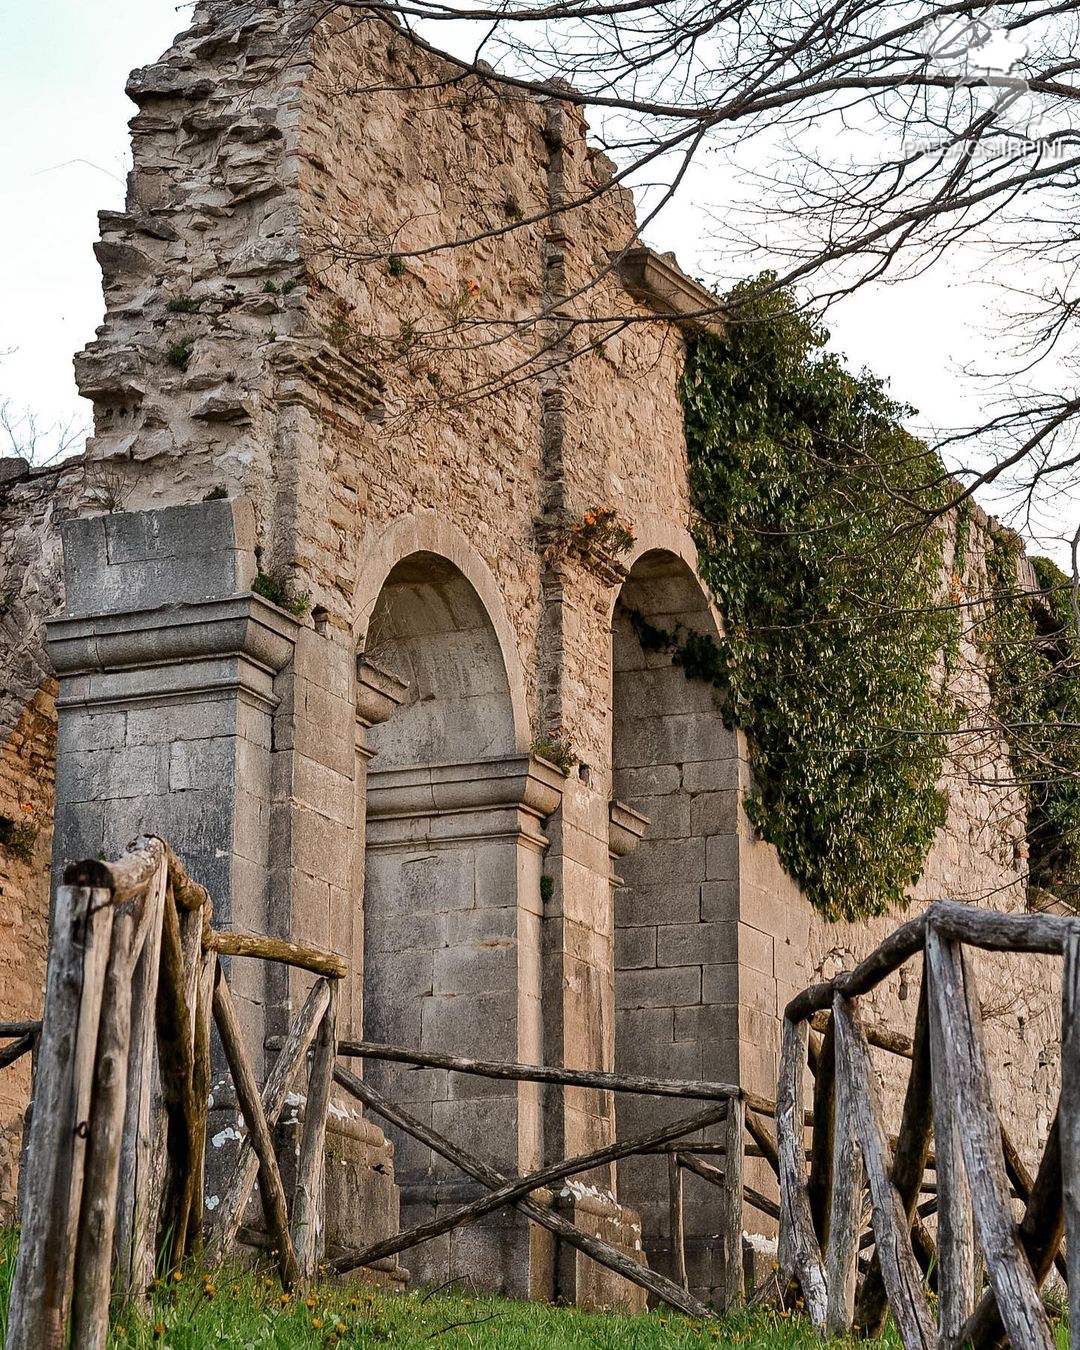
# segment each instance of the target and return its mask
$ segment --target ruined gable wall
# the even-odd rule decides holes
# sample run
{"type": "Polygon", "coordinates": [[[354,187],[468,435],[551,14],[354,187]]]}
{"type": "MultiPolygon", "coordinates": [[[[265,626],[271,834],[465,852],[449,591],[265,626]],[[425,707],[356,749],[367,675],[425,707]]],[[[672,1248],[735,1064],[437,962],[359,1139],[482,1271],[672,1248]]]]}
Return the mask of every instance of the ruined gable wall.
{"type": "MultiPolygon", "coordinates": [[[[676,392],[682,341],[673,326],[650,319],[611,277],[576,293],[634,229],[629,201],[613,193],[571,213],[407,262],[400,276],[366,254],[424,247],[507,224],[594,189],[610,172],[576,113],[469,83],[447,84],[446,70],[376,20],[306,35],[288,11],[208,6],[169,54],[133,77],[135,160],[128,211],[103,217],[102,261],[109,315],[78,367],[81,388],[96,404],[87,468],[7,489],[2,558],[18,572],[19,602],[3,620],[11,642],[4,673],[26,667],[1,706],[13,809],[32,779],[46,802],[49,708],[40,621],[59,604],[57,512],[140,508],[195,500],[219,490],[253,497],[267,565],[328,609],[344,635],[373,598],[356,592],[364,560],[395,520],[426,512],[454,525],[489,567],[514,628],[535,729],[562,720],[594,772],[592,785],[568,782],[561,849],[577,910],[570,939],[584,1023],[612,1041],[607,875],[610,607],[620,579],[551,555],[550,547],[589,507],[608,502],[643,535],[672,542],[689,517],[681,411],[676,392]],[[538,312],[561,296],[571,316],[599,321],[564,333],[538,312]],[[186,370],[169,353],[187,337],[194,340],[186,370]],[[508,335],[484,323],[510,317],[526,320],[508,335]],[[544,630],[555,606],[560,627],[544,630]],[[538,374],[538,351],[552,368],[538,374]]],[[[810,911],[767,847],[751,839],[744,820],[732,918],[741,926],[739,1010],[748,1077],[771,1095],[778,1015],[793,989],[867,952],[897,921],[831,926],[810,911]]],[[[1022,859],[1015,856],[1015,798],[970,780],[1003,772],[1000,744],[950,781],[950,816],[918,890],[920,898],[965,888],[998,904],[1022,904],[1022,859]]],[[[1005,1110],[1027,1119],[1034,1082],[1041,1121],[1052,1089],[1053,978],[1016,973],[1003,979],[1002,1011],[987,1030],[1020,1091],[1003,1092],[1005,1110]]],[[[901,1000],[896,976],[874,1007],[886,1023],[911,1022],[918,986],[901,1000]]],[[[17,877],[9,885],[24,889],[43,934],[45,876],[17,877]]],[[[585,1141],[606,1104],[581,1105],[585,1141]]],[[[40,965],[41,939],[26,942],[40,965]]]]}

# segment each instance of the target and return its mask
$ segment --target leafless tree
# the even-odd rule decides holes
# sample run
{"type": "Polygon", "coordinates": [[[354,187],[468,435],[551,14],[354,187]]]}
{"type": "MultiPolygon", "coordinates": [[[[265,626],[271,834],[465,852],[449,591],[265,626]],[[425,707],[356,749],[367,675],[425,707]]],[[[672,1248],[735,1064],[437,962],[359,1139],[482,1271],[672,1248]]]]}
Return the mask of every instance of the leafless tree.
{"type": "Polygon", "coordinates": [[[87,424],[75,416],[65,420],[43,425],[34,409],[17,407],[11,398],[0,399],[0,442],[6,455],[25,459],[37,468],[54,464],[78,451],[87,434],[87,424]]]}
{"type": "MultiPolygon", "coordinates": [[[[958,499],[988,487],[1022,528],[1051,502],[1059,520],[1062,495],[1080,488],[1080,453],[1073,441],[1080,411],[1076,310],[1080,302],[1080,212],[1076,210],[1080,147],[1080,0],[1009,0],[993,6],[968,0],[825,0],[533,0],[305,0],[315,20],[341,13],[381,20],[448,61],[451,77],[497,90],[558,98],[587,110],[595,140],[619,165],[610,188],[632,185],[638,193],[643,230],[674,197],[692,190],[704,170],[723,176],[725,209],[712,215],[718,286],[767,266],[776,270],[775,287],[797,287],[808,303],[829,306],[863,285],[913,278],[959,250],[979,259],[980,277],[998,287],[998,365],[982,421],[949,429],[939,440],[959,483],[958,499]]],[[[408,250],[404,242],[384,245],[405,259],[474,243],[479,233],[408,250]]],[[[509,233],[536,223],[538,216],[525,216],[483,233],[509,233]]],[[[593,330],[563,352],[586,351],[604,317],[592,315],[593,330]]]]}

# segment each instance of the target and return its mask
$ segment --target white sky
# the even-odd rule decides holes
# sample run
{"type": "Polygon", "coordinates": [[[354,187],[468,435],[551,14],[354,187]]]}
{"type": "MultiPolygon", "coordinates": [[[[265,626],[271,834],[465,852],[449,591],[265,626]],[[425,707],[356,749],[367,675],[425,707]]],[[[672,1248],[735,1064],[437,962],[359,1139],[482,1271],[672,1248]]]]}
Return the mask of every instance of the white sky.
{"type": "MultiPolygon", "coordinates": [[[[121,207],[129,158],[127,122],[135,110],[123,92],[128,70],[156,58],[187,24],[190,7],[167,0],[2,0],[0,12],[0,179],[5,188],[0,220],[0,354],[0,396],[18,409],[33,408],[41,424],[89,420],[89,406],[76,396],[71,357],[93,334],[103,312],[99,273],[92,249],[98,233],[96,211],[121,207]]],[[[960,363],[987,349],[984,334],[992,325],[977,289],[953,268],[916,281],[862,292],[829,316],[836,343],[854,367],[866,365],[891,381],[893,395],[918,407],[929,425],[954,425],[972,418],[971,390],[959,373],[960,363]]],[[[674,249],[690,271],[700,272],[702,215],[678,207],[648,232],[648,243],[674,249]]],[[[694,194],[709,198],[712,177],[707,166],[694,177],[694,194]]]]}

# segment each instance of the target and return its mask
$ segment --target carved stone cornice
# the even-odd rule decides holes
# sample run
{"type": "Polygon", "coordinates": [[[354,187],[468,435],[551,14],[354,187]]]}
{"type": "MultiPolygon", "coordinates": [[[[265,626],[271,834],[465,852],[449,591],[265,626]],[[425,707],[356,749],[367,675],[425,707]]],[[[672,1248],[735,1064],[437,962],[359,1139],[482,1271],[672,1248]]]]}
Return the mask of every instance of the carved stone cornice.
{"type": "Polygon", "coordinates": [[[702,284],[689,277],[679,268],[672,255],[661,255],[642,245],[613,255],[620,280],[630,295],[651,309],[675,323],[720,334],[725,332],[726,326],[718,307],[718,298],[702,284]]]}
{"type": "Polygon", "coordinates": [[[385,722],[405,700],[409,687],[407,683],[362,655],[357,658],[357,683],[356,718],[363,728],[367,729],[385,722]]]}
{"type": "Polygon", "coordinates": [[[650,823],[650,817],[617,800],[612,800],[609,804],[609,852],[613,859],[625,857],[636,848],[650,823]]]}

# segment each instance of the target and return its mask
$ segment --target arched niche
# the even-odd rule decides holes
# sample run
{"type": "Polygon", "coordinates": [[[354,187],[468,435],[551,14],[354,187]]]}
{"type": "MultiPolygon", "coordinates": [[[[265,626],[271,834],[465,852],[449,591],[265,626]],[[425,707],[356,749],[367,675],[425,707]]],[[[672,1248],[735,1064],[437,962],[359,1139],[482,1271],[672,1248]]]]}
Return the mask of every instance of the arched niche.
{"type": "MultiPolygon", "coordinates": [[[[560,804],[562,779],[556,770],[520,751],[515,708],[499,635],[476,588],[452,560],[424,548],[406,556],[388,571],[372,609],[359,665],[358,712],[366,794],[364,866],[364,1030],[366,1038],[418,1050],[536,1062],[542,1054],[540,943],[543,822],[560,804]]],[[[535,1089],[369,1061],[365,1072],[377,1087],[425,1122],[509,1171],[527,1170],[540,1164],[540,1106],[535,1089]]],[[[489,1280],[494,1286],[519,1295],[531,1291],[527,1225],[505,1215],[409,1254],[415,1279],[436,1282],[477,1269],[477,1244],[490,1243],[489,1280]]],[[[440,1204],[458,1202],[470,1183],[416,1141],[393,1129],[403,1223],[419,1221],[440,1204]]]]}
{"type": "Polygon", "coordinates": [[[453,564],[435,554],[420,551],[397,564],[386,578],[372,614],[365,643],[364,657],[405,684],[404,701],[391,718],[371,730],[371,742],[380,767],[473,761],[514,754],[515,748],[514,713],[506,670],[494,627],[473,586],[453,564]]]}
{"type": "MultiPolygon", "coordinates": [[[[738,1081],[738,1027],[736,896],[738,746],[735,733],[725,728],[711,685],[687,678],[668,650],[657,649],[640,635],[641,624],[671,633],[717,635],[719,623],[699,580],[683,558],[666,548],[653,548],[637,557],[616,601],[612,623],[612,744],[613,796],[649,819],[636,848],[615,859],[620,884],[615,893],[616,1068],[621,1072],[690,1079],[738,1081]]],[[[641,1212],[644,1244],[650,1263],[670,1274],[667,1165],[663,1156],[633,1158],[619,1163],[619,1197],[641,1212]]],[[[720,1285],[714,1195],[696,1176],[686,1175],[685,1224],[690,1281],[700,1295],[709,1296],[720,1285]]],[[[619,1095],[616,1105],[619,1137],[645,1131],[685,1113],[685,1103],[619,1095]]]]}

